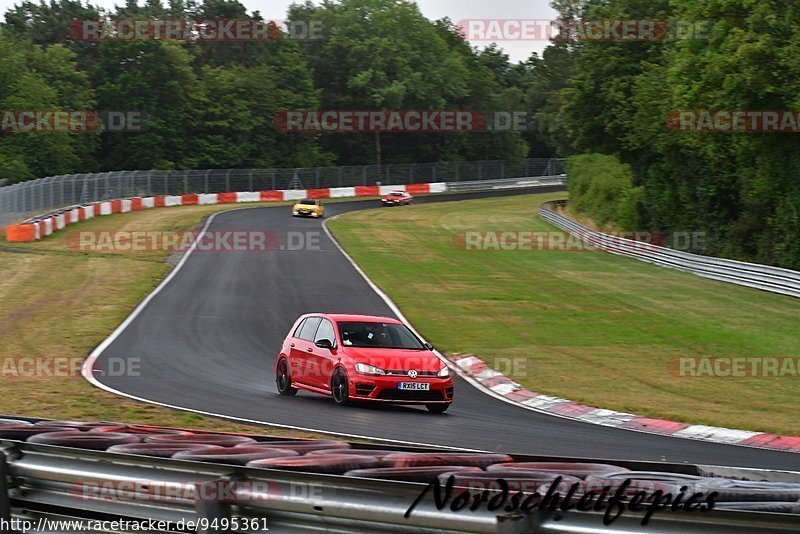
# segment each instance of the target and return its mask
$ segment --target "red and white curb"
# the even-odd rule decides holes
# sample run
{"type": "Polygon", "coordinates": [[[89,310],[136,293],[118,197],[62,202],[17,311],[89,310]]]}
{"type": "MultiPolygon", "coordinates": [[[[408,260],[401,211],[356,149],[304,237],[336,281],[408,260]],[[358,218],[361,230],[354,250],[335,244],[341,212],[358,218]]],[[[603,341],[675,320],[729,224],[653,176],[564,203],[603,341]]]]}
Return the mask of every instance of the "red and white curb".
{"type": "Polygon", "coordinates": [[[492,369],[481,359],[473,355],[466,354],[450,355],[449,360],[457,367],[460,374],[464,375],[493,394],[506,400],[540,412],[604,426],[676,437],[726,444],[740,445],[791,452],[800,452],[800,437],[788,436],[676,422],[587,406],[561,398],[545,395],[528,390],[504,375],[492,369]]]}
{"type": "Polygon", "coordinates": [[[6,226],[6,242],[29,242],[42,239],[69,225],[96,217],[160,207],[196,205],[208,205],[232,203],[277,202],[311,198],[319,199],[381,196],[400,190],[415,194],[442,193],[448,190],[445,182],[401,185],[363,186],[297,190],[279,190],[248,192],[235,192],[200,194],[189,194],[117,199],[68,207],[31,218],[19,224],[6,226]]]}

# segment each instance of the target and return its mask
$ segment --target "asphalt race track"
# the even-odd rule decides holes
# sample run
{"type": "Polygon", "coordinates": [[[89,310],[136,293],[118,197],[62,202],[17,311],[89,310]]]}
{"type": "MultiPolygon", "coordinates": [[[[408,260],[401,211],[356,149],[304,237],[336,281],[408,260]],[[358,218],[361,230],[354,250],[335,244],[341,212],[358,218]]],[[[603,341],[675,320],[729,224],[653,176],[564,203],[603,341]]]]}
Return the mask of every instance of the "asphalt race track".
{"type": "MultiPolygon", "coordinates": [[[[325,234],[319,220],[292,219],[288,206],[238,209],[216,215],[208,230],[269,230],[286,237],[287,232],[319,232],[319,250],[278,250],[266,253],[230,252],[194,252],[174,277],[104,351],[95,364],[96,378],[108,387],[137,398],[193,410],[264,422],[345,434],[485,450],[547,455],[696,463],[800,470],[800,455],[729,445],[722,445],[608,428],[541,414],[495,399],[457,377],[455,402],[446,414],[432,415],[423,407],[373,406],[338,407],[328,398],[300,391],[297,397],[279,397],[274,386],[273,364],[283,338],[299,314],[314,312],[329,312],[394,315],[325,234]],[[120,358],[141,358],[140,376],[110,376],[120,358]]],[[[522,193],[518,189],[417,198],[416,203],[522,193]]],[[[328,203],[326,216],[354,210],[379,207],[372,201],[328,203]]],[[[540,188],[535,192],[548,192],[556,189],[540,188]]]]}

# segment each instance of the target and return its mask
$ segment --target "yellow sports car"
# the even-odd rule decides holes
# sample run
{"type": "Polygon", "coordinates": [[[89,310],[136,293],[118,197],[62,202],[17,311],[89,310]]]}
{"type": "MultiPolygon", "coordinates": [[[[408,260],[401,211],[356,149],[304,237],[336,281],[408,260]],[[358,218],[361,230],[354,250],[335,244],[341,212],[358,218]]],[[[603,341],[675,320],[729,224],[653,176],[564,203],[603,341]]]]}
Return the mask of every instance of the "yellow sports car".
{"type": "Polygon", "coordinates": [[[293,216],[298,217],[306,217],[323,218],[325,209],[320,200],[316,199],[302,199],[293,206],[292,211],[293,216]]]}

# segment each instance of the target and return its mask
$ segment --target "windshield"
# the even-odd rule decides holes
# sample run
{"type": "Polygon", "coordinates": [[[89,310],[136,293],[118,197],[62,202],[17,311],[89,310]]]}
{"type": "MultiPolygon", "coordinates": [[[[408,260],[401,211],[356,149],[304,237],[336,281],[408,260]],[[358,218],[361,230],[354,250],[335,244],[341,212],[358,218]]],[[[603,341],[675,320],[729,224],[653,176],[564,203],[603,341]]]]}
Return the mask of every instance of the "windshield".
{"type": "Polygon", "coordinates": [[[424,350],[425,348],[419,339],[405,326],[401,324],[369,322],[338,322],[342,346],[348,347],[371,348],[424,350]]]}
{"type": "Polygon", "coordinates": [[[390,193],[390,196],[403,196],[403,193],[401,192],[394,192],[390,193]]]}
{"type": "Polygon", "coordinates": [[[316,205],[316,201],[313,199],[303,199],[299,201],[299,204],[306,205],[316,205]]]}

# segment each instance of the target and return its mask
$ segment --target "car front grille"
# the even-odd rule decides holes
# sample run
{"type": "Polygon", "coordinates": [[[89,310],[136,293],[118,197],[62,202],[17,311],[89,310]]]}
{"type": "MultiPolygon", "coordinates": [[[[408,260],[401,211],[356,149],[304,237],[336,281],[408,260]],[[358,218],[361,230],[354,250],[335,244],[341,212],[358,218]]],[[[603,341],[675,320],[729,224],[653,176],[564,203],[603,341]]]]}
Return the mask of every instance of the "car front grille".
{"type": "Polygon", "coordinates": [[[418,391],[410,390],[384,389],[379,392],[378,398],[384,400],[413,401],[440,401],[444,400],[441,391],[418,391]]]}
{"type": "MultiPolygon", "coordinates": [[[[390,370],[385,372],[387,376],[400,376],[407,377],[409,372],[401,370],[390,370]]],[[[418,371],[418,377],[436,377],[438,374],[438,372],[430,371],[418,371]]]]}

